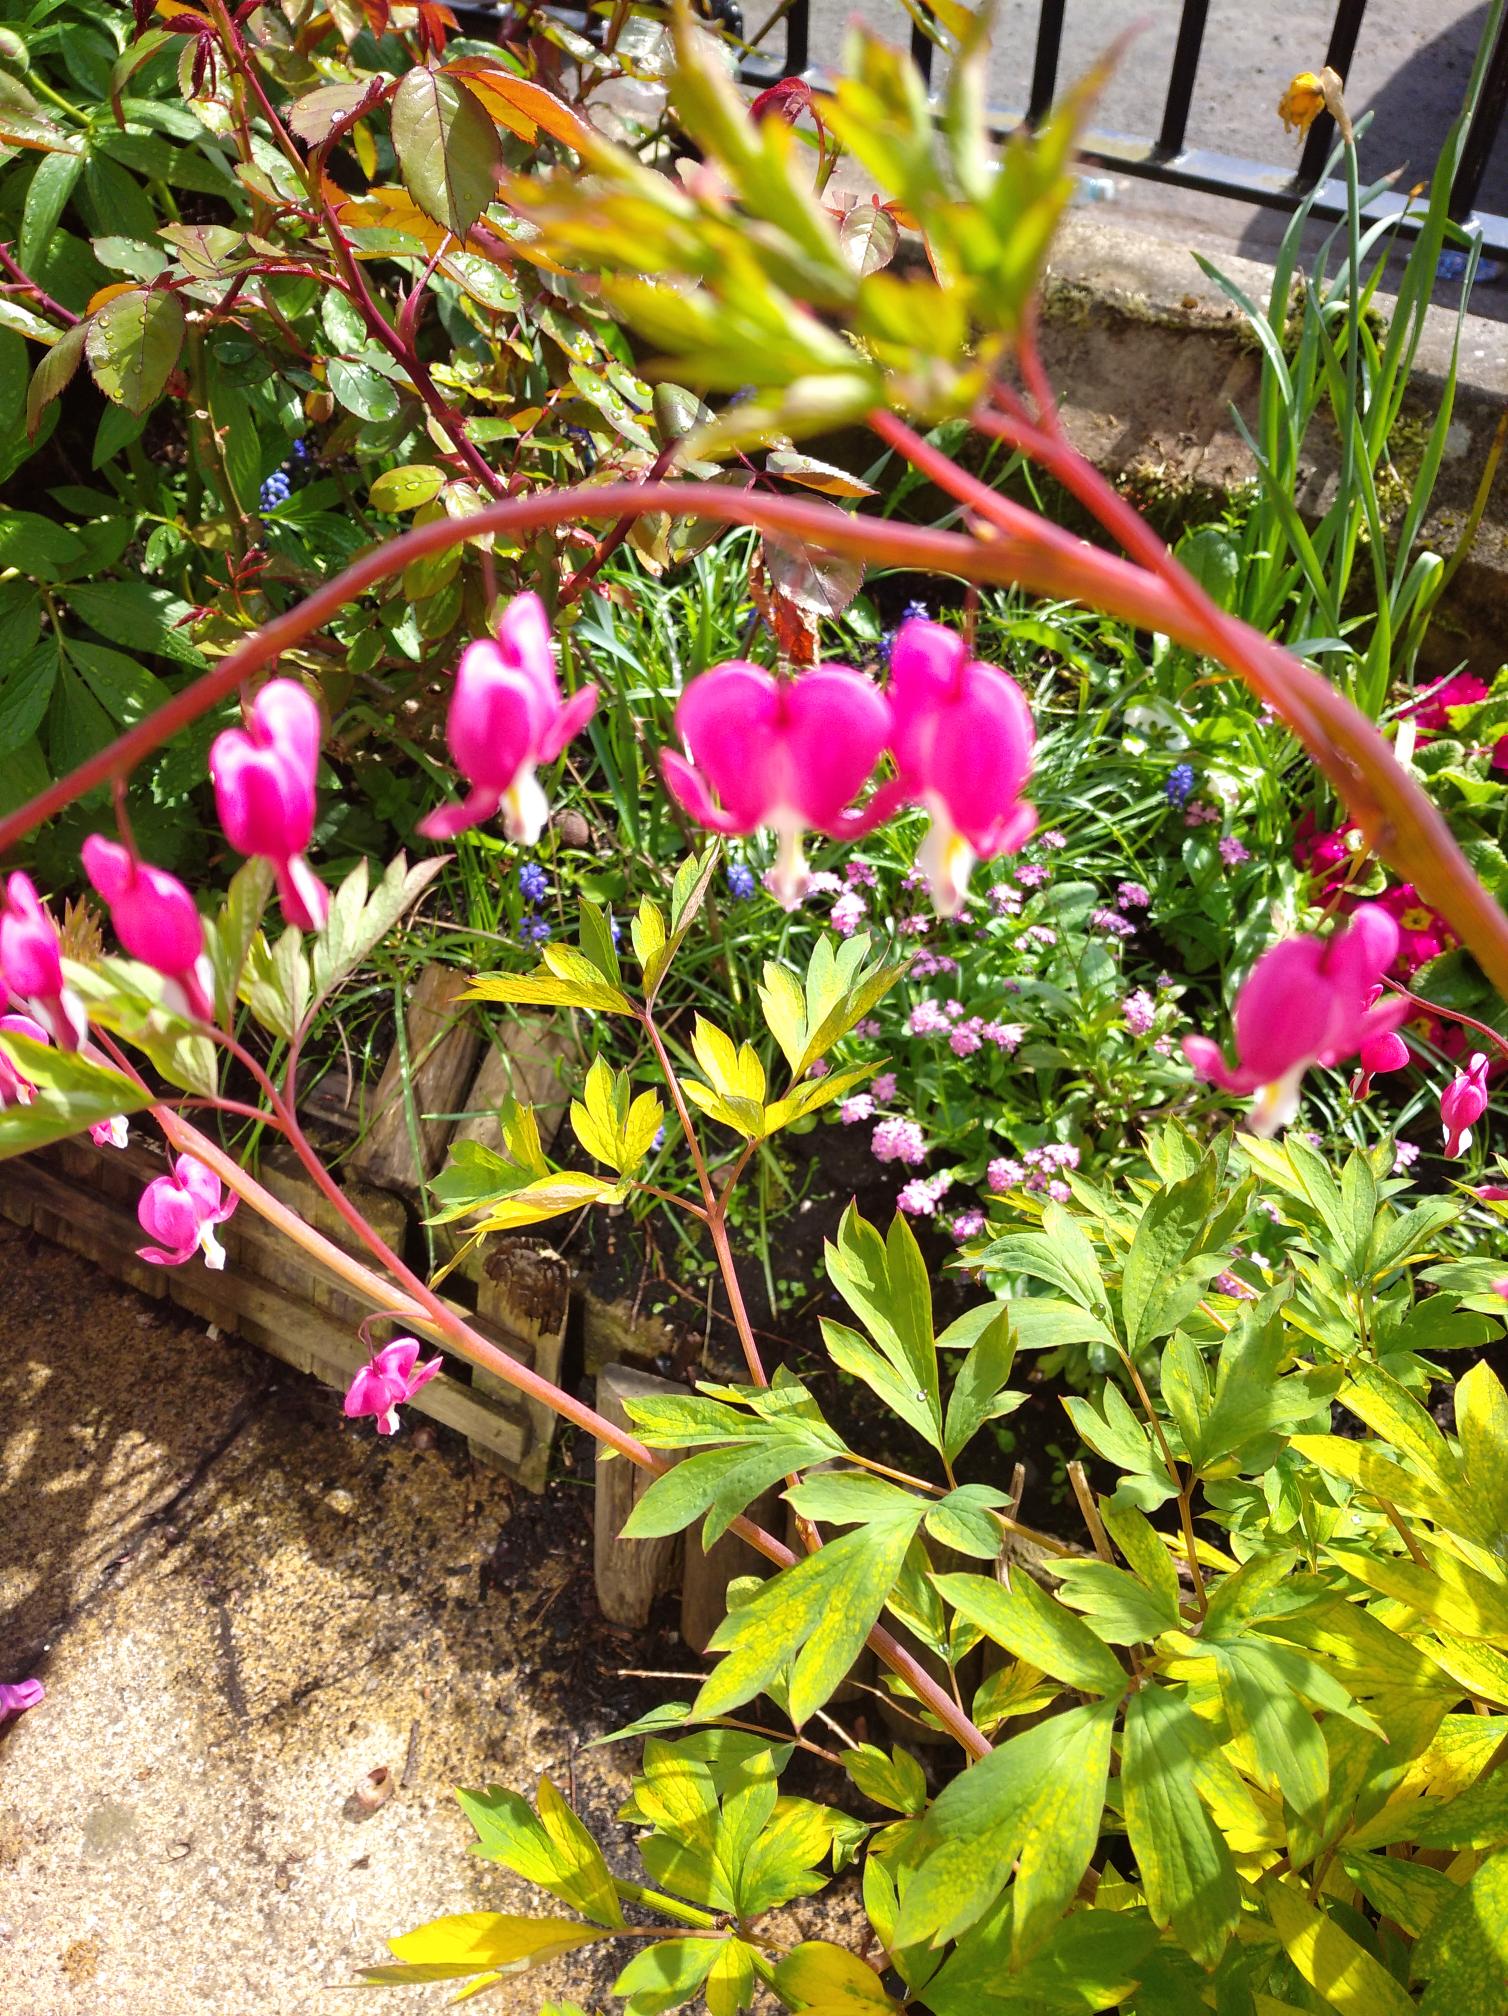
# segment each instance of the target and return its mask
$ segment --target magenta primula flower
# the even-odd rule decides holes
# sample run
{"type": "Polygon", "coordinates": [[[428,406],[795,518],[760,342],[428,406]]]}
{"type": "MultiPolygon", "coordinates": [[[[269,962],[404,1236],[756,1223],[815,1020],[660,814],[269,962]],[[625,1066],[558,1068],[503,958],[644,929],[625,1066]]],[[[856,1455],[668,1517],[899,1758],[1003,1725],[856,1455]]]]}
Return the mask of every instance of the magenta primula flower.
{"type": "Polygon", "coordinates": [[[206,1267],[216,1271],[224,1270],[226,1255],[215,1235],[215,1228],[230,1218],[240,1201],[234,1193],[225,1196],[219,1176],[191,1156],[180,1155],[175,1162],[172,1174],[156,1178],[145,1189],[138,1203],[138,1220],[143,1230],[159,1244],[138,1249],[138,1257],[156,1265],[183,1265],[198,1251],[203,1251],[206,1267]]]}
{"type": "Polygon", "coordinates": [[[1441,1096],[1441,1114],[1444,1136],[1444,1151],[1447,1157],[1456,1158],[1464,1154],[1472,1142],[1474,1125],[1486,1111],[1489,1099],[1487,1084],[1488,1059],[1484,1053],[1472,1054],[1467,1066],[1452,1079],[1441,1096]]]}
{"type": "Polygon", "coordinates": [[[42,1025],[62,1049],[76,1050],[87,1032],[87,1018],[80,1000],[64,983],[60,937],[28,876],[18,871],[8,877],[0,920],[0,978],[11,995],[42,1025]]]}
{"type": "Polygon", "coordinates": [[[499,621],[497,638],[474,641],[461,654],[447,718],[446,740],[456,766],[472,787],[462,802],[435,810],[420,822],[420,832],[433,839],[450,838],[493,817],[502,808],[506,837],[523,846],[536,844],[548,816],[548,804],[536,774],[537,765],[553,761],[592,715],[598,694],[595,685],[584,686],[567,701],[562,698],[544,605],[534,593],[513,597],[499,621]]]}
{"type": "Polygon", "coordinates": [[[890,732],[892,713],[873,681],[844,665],[822,666],[794,679],[783,679],[754,664],[735,660],[714,666],[688,683],[676,708],[675,726],[689,754],[664,749],[660,759],[668,788],[685,811],[702,826],[730,836],[767,828],[777,835],[777,860],[767,884],[783,907],[793,908],[811,886],[802,851],[802,835],[808,828],[836,837],[858,822],[845,820],[845,811],[872,772],[890,732]]]}
{"type": "Polygon", "coordinates": [[[901,626],[891,651],[889,697],[894,720],[893,748],[898,777],[877,796],[875,808],[885,816],[902,803],[920,803],[930,815],[930,828],[917,857],[937,910],[950,917],[961,909],[973,863],[1019,849],[1032,836],[1036,812],[1020,797],[1031,771],[1035,731],[1028,703],[1017,683],[1000,669],[970,658],[963,637],[939,623],[914,618],[901,626]]]}
{"type": "MultiPolygon", "coordinates": [[[[10,1106],[30,1104],[35,1097],[36,1087],[11,1060],[4,1050],[0,1048],[0,1111],[10,1106]]],[[[48,1032],[32,1017],[22,1014],[0,1015],[0,1034],[19,1035],[44,1044],[49,1041],[48,1032]]]]}
{"type": "Polygon", "coordinates": [[[418,1361],[421,1345],[412,1336],[394,1340],[363,1366],[353,1379],[344,1399],[344,1414],[351,1418],[375,1414],[377,1432],[385,1437],[397,1433],[400,1425],[397,1409],[440,1371],[443,1361],[439,1355],[421,1365],[418,1361]]]}
{"type": "Polygon", "coordinates": [[[1237,998],[1234,1014],[1237,1064],[1227,1065],[1218,1046],[1206,1036],[1185,1036],[1183,1050],[1196,1074],[1240,1096],[1255,1096],[1248,1123],[1255,1134],[1270,1134],[1291,1121],[1297,1110],[1303,1073],[1313,1064],[1336,1065],[1397,1026],[1408,1005],[1396,996],[1378,1002],[1373,995],[1397,952],[1398,931],[1393,919],[1376,905],[1362,905],[1353,914],[1347,925],[1327,940],[1304,934],[1283,940],[1261,955],[1237,998]]]}
{"type": "Polygon", "coordinates": [[[209,763],[221,825],[230,844],[243,854],[264,857],[273,864],[285,916],[289,923],[306,932],[324,928],[330,895],[303,857],[312,836],[316,805],[316,776],[321,739],[320,712],[314,699],[298,682],[278,677],[262,688],[250,705],[248,727],[225,730],[211,744],[209,763]]]}
{"type": "Polygon", "coordinates": [[[155,866],[139,861],[124,845],[94,833],[83,842],[82,861],[89,880],[110,909],[115,931],[127,953],[159,972],[169,981],[168,1004],[186,1015],[213,1022],[213,974],[204,951],[203,923],[189,891],[177,878],[155,866]]]}

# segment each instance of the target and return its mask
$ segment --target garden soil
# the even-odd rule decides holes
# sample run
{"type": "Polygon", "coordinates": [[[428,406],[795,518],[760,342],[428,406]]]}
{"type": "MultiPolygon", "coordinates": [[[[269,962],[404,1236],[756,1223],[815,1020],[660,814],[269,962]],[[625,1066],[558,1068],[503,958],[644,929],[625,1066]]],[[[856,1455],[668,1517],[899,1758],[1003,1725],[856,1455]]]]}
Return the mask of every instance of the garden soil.
{"type": "MultiPolygon", "coordinates": [[[[549,1909],[530,1887],[465,1853],[470,1834],[450,1788],[500,1783],[530,1792],[545,1771],[571,1796],[623,1874],[636,1873],[627,1832],[614,1821],[637,1746],[583,1747],[683,1687],[618,1677],[623,1670],[695,1665],[667,1628],[622,1632],[602,1622],[591,1591],[590,1451],[565,1445],[549,1495],[531,1499],[471,1460],[459,1440],[411,1420],[391,1442],[341,1418],[339,1395],[106,1280],[80,1259],[0,1225],[0,1679],[40,1675],[48,1698],[0,1732],[0,2009],[12,2016],[264,2016],[373,2006],[337,1991],[385,1956],[384,1939],[448,1911],[549,1909]],[[374,1773],[389,1773],[392,1795],[369,1811],[374,1773]]],[[[598,2008],[625,1954],[604,1946],[494,1990],[486,2006],[510,2016],[562,1994],[598,2008]]],[[[804,1927],[836,1931],[853,1906],[840,1885],[834,1897],[797,1909],[804,1927]]],[[[384,2007],[439,2009],[446,1989],[390,1990],[384,2007]]]]}

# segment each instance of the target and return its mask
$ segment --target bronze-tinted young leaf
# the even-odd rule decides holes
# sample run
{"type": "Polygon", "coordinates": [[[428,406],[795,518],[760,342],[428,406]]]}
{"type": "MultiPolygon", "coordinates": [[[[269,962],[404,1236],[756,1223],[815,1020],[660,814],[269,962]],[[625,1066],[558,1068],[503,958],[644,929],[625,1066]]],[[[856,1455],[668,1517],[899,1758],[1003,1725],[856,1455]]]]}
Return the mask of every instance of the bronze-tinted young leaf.
{"type": "Polygon", "coordinates": [[[501,166],[501,147],[495,124],[467,87],[449,74],[417,66],[404,77],[392,102],[392,137],[406,187],[419,208],[462,240],[492,200],[501,166]]]}

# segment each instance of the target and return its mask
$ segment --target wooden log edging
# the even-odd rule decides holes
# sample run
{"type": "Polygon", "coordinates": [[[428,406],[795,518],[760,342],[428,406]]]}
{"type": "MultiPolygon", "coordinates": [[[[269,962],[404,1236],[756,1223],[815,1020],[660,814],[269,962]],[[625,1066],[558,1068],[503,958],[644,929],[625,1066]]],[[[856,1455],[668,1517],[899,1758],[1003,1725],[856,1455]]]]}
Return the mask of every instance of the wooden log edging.
{"type": "MultiPolygon", "coordinates": [[[[197,1258],[181,1267],[157,1267],[136,1257],[144,1237],[136,1217],[136,1203],[145,1184],[165,1172],[162,1158],[134,1141],[124,1152],[76,1139],[0,1163],[0,1216],[90,1260],[112,1277],[155,1299],[165,1300],[342,1391],[369,1355],[356,1330],[365,1308],[350,1292],[305,1263],[282,1236],[243,1207],[222,1228],[228,1263],[223,1273],[211,1272],[197,1258]]],[[[519,1395],[489,1392],[470,1382],[471,1367],[458,1358],[417,1393],[410,1407],[466,1436],[470,1444],[530,1489],[542,1489],[549,1445],[540,1443],[530,1411],[519,1395]]],[[[533,1343],[467,1311],[468,1319],[511,1355],[533,1363],[533,1343]]],[[[313,1224],[317,1216],[286,1172],[280,1172],[281,1196],[313,1224]]],[[[325,1204],[310,1184],[309,1198],[325,1204]]]]}

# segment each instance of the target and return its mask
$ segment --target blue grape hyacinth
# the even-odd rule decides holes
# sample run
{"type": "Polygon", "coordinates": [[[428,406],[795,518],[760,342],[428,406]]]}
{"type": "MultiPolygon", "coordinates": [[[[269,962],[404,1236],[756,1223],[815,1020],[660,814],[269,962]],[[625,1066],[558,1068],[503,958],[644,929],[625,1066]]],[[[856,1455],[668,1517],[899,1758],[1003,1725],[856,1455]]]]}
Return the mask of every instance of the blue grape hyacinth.
{"type": "Polygon", "coordinates": [[[288,501],[291,494],[291,482],[284,469],[278,469],[266,478],[260,486],[259,501],[260,510],[264,515],[272,512],[288,501]]]}
{"type": "Polygon", "coordinates": [[[537,904],[545,899],[550,889],[549,878],[541,865],[533,860],[521,863],[517,871],[517,881],[521,893],[527,901],[537,904]]]}
{"type": "Polygon", "coordinates": [[[751,868],[741,862],[729,866],[726,872],[726,882],[730,898],[735,901],[747,900],[753,896],[757,886],[755,876],[751,868]]]}
{"type": "Polygon", "coordinates": [[[1170,804],[1179,807],[1186,805],[1194,792],[1196,781],[1196,775],[1193,765],[1187,762],[1179,762],[1169,771],[1165,784],[1165,793],[1170,804]]]}

